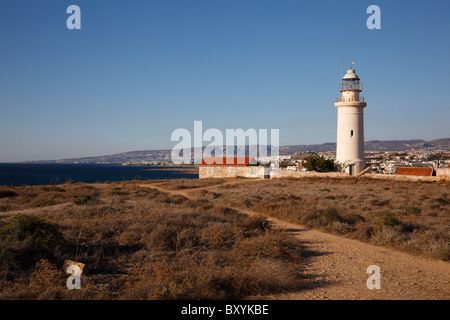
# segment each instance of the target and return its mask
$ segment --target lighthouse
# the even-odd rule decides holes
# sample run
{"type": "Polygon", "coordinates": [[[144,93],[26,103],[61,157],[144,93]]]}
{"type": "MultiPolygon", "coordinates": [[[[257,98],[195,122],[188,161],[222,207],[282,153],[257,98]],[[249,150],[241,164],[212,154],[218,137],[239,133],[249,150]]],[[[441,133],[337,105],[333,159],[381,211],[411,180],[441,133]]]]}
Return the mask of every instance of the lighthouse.
{"type": "Polygon", "coordinates": [[[364,109],[366,106],[365,98],[360,96],[362,89],[362,84],[354,69],[351,67],[342,79],[340,87],[342,95],[336,99],[335,107],[337,108],[337,139],[336,162],[341,165],[343,170],[351,175],[356,175],[365,169],[364,148],[364,109]]]}

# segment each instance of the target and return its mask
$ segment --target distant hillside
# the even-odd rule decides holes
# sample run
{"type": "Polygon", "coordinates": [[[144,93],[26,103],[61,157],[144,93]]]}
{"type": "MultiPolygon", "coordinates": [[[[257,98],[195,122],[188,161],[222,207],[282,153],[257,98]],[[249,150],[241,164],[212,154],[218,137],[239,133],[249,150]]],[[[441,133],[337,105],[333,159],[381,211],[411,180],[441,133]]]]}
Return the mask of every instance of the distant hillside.
{"type": "MultiPolygon", "coordinates": [[[[121,164],[127,162],[169,161],[171,160],[171,150],[145,150],[143,151],[135,151],[103,156],[70,159],[43,161],[32,161],[42,163],[108,163],[121,164]]],[[[450,138],[427,141],[417,139],[415,140],[369,141],[365,143],[365,150],[382,152],[387,151],[410,151],[433,152],[440,152],[438,151],[450,152],[450,138]]],[[[284,146],[280,147],[280,155],[290,155],[296,153],[302,153],[310,151],[315,152],[334,152],[336,149],[336,143],[325,143],[323,144],[302,145],[284,146]]]]}
{"type": "MultiPolygon", "coordinates": [[[[365,150],[368,151],[382,152],[387,151],[411,151],[420,150],[433,152],[440,151],[450,151],[450,138],[443,138],[445,139],[440,139],[428,141],[418,139],[412,140],[382,140],[384,141],[376,140],[365,142],[365,150]]],[[[331,152],[336,151],[336,143],[323,143],[325,144],[287,146],[280,147],[280,154],[292,154],[298,152],[306,152],[310,151],[315,152],[331,152]]]]}

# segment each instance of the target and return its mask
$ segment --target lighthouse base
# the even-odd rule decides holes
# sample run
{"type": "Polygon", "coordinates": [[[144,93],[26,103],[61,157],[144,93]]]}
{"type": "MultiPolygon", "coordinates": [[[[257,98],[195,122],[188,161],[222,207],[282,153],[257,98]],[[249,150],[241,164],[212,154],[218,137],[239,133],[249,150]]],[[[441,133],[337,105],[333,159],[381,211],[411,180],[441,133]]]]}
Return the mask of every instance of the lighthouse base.
{"type": "Polygon", "coordinates": [[[339,164],[341,171],[346,173],[352,176],[356,176],[366,168],[366,164],[365,160],[350,160],[352,161],[346,160],[343,161],[337,160],[338,165],[339,164]]]}

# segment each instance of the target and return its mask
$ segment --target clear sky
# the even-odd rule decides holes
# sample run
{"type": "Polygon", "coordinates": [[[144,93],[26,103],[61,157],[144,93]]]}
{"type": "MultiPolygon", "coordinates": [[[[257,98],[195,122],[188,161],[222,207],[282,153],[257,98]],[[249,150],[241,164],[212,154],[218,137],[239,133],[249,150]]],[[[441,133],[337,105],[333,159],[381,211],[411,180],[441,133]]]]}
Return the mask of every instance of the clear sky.
{"type": "Polygon", "coordinates": [[[54,159],[102,155],[137,150],[172,148],[177,143],[170,140],[172,131],[180,127],[193,131],[193,120],[202,120],[204,129],[280,129],[280,145],[336,142],[336,113],[334,102],[339,93],[341,65],[356,61],[355,69],[363,83],[363,95],[368,103],[365,113],[365,140],[430,139],[450,137],[450,0],[411,1],[357,0],[330,1],[270,0],[119,0],[115,1],[89,0],[1,0],[0,9],[0,162],[54,159]],[[81,30],[68,30],[66,8],[73,3],[81,8],[81,30]],[[366,8],[372,4],[381,7],[381,30],[368,30],[366,8]]]}

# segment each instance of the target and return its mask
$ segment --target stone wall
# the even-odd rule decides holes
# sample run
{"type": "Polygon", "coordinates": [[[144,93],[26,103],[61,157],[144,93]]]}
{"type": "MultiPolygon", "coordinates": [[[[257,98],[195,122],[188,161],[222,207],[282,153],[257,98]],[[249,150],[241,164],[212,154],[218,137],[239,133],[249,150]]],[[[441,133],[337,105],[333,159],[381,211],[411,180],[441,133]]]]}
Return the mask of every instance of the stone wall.
{"type": "MultiPolygon", "coordinates": [[[[364,178],[381,179],[385,180],[408,181],[428,181],[430,182],[442,180],[450,181],[450,168],[438,168],[436,176],[415,176],[405,175],[383,174],[377,174],[367,173],[362,176],[364,178]]],[[[318,178],[355,178],[357,177],[352,177],[346,173],[340,172],[335,172],[323,173],[308,171],[272,171],[270,175],[270,179],[283,178],[318,178]]]]}
{"type": "MultiPolygon", "coordinates": [[[[270,168],[259,166],[199,166],[199,178],[233,178],[240,177],[261,179],[268,178],[270,173],[270,179],[285,178],[332,178],[343,179],[356,178],[342,172],[333,172],[323,173],[308,171],[270,171],[270,168]]],[[[401,181],[426,181],[430,182],[442,180],[450,181],[450,168],[436,168],[436,176],[415,176],[407,175],[381,174],[365,173],[362,177],[366,178],[401,181]]]]}
{"type": "Polygon", "coordinates": [[[203,165],[199,167],[199,179],[208,178],[235,178],[239,177],[264,179],[264,175],[269,176],[268,168],[261,166],[228,166],[224,165],[218,166],[211,165],[211,166],[203,165]]]}
{"type": "Polygon", "coordinates": [[[352,177],[347,174],[348,173],[338,172],[332,172],[324,173],[309,171],[272,171],[270,175],[271,180],[272,179],[281,178],[306,178],[311,177],[320,178],[349,178],[352,177]]]}
{"type": "Polygon", "coordinates": [[[445,180],[450,181],[450,168],[436,168],[436,175],[439,180],[445,180]]]}
{"type": "Polygon", "coordinates": [[[425,181],[432,182],[437,181],[440,179],[438,177],[434,176],[420,176],[406,175],[386,174],[366,174],[361,177],[365,178],[378,179],[385,180],[406,181],[425,181]]]}

